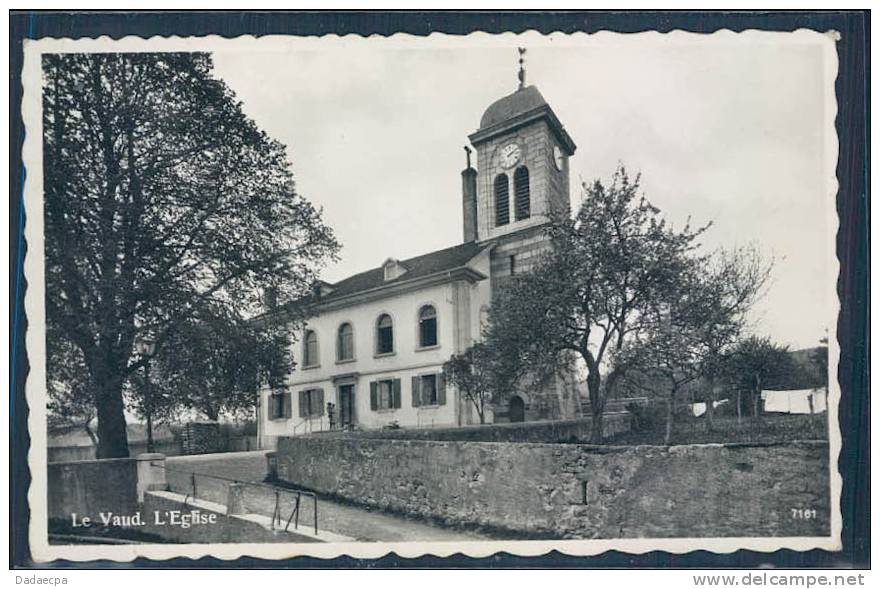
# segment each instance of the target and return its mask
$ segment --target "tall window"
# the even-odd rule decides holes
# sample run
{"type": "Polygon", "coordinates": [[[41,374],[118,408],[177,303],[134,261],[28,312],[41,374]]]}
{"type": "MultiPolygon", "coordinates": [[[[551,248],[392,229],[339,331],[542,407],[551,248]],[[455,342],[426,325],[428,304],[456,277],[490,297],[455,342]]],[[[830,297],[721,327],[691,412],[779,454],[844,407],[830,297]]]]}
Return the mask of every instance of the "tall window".
{"type": "Polygon", "coordinates": [[[445,384],[445,379],[442,373],[437,374],[425,374],[412,377],[412,407],[446,405],[445,384]]]}
{"type": "Polygon", "coordinates": [[[391,317],[386,314],[382,314],[377,321],[377,354],[386,354],[394,352],[393,337],[393,323],[391,317]]]}
{"type": "Polygon", "coordinates": [[[372,381],[370,384],[370,408],[374,411],[381,410],[396,409],[401,407],[401,383],[400,379],[382,379],[384,380],[372,381]]]}
{"type": "Polygon", "coordinates": [[[318,342],[317,333],[312,330],[305,331],[304,342],[303,363],[304,367],[315,366],[318,364],[318,342]]]}
{"type": "Polygon", "coordinates": [[[527,167],[518,167],[514,174],[515,215],[515,219],[518,221],[530,218],[530,202],[529,179],[529,173],[527,167]]]}
{"type": "Polygon", "coordinates": [[[509,210],[509,196],[508,177],[504,174],[499,174],[495,179],[494,183],[495,205],[496,226],[500,226],[508,224],[510,219],[509,210]]]}
{"type": "Polygon", "coordinates": [[[290,417],[290,393],[274,392],[269,397],[269,419],[282,419],[290,417]]]}
{"type": "Polygon", "coordinates": [[[351,323],[343,323],[339,328],[337,346],[337,360],[342,361],[354,359],[353,334],[353,329],[351,323]]]}
{"type": "Polygon", "coordinates": [[[324,413],[324,400],[323,389],[307,389],[299,392],[299,417],[309,417],[322,416],[324,413]]]}
{"type": "Polygon", "coordinates": [[[419,343],[420,347],[428,347],[437,345],[437,322],[436,311],[434,307],[430,305],[424,305],[419,312],[419,343]]]}

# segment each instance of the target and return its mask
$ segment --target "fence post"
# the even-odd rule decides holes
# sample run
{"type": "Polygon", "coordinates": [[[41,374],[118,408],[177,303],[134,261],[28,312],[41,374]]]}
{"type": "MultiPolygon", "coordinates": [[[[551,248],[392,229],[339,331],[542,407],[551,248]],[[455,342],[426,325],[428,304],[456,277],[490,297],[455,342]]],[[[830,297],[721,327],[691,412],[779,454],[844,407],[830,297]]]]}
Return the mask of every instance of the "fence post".
{"type": "Polygon", "coordinates": [[[165,468],[165,463],[166,455],[157,453],[147,453],[136,456],[137,490],[138,501],[143,503],[144,497],[144,492],[152,490],[168,490],[165,468]]]}
{"type": "Polygon", "coordinates": [[[242,514],[247,513],[247,508],[245,504],[245,497],[246,485],[238,483],[233,483],[228,486],[227,505],[227,515],[242,514]]]}

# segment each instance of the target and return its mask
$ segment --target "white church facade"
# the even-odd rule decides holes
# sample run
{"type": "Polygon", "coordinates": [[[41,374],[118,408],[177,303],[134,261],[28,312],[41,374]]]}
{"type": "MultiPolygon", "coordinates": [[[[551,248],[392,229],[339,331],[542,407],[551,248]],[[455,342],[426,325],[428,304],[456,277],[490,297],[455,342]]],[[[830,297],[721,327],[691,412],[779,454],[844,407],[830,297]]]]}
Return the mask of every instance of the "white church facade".
{"type": "MultiPolygon", "coordinates": [[[[372,429],[386,427],[447,427],[480,423],[475,410],[443,377],[442,364],[480,339],[494,292],[512,274],[527,271],[546,244],[543,229],[552,210],[569,210],[569,158],[577,147],[537,88],[521,84],[517,91],[493,103],[482,116],[479,129],[468,137],[477,157],[477,168],[471,167],[469,147],[467,166],[462,172],[463,240],[460,244],[405,260],[388,259],[380,266],[333,284],[320,283],[304,330],[296,335],[292,352],[296,366],[287,381],[286,393],[261,390],[257,407],[260,439],[264,447],[271,447],[278,437],[338,429],[372,429]]],[[[574,417],[577,396],[559,380],[549,394],[559,398],[550,409],[534,394],[518,393],[496,405],[488,416],[488,421],[519,421],[530,419],[574,417]]]]}

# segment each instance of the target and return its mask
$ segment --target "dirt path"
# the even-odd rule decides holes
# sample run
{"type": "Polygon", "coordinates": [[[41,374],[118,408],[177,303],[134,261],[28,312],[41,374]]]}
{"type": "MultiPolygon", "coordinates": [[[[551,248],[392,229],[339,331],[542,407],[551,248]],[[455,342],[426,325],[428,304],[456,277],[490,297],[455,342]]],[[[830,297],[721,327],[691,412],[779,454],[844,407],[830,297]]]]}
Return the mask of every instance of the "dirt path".
{"type": "MultiPolygon", "coordinates": [[[[318,498],[317,505],[319,530],[323,529],[355,538],[361,541],[467,541],[491,538],[483,534],[473,531],[442,527],[426,522],[338,503],[318,498]]],[[[185,494],[192,493],[191,471],[196,473],[196,493],[198,497],[219,503],[226,504],[229,482],[198,475],[212,475],[244,482],[261,482],[266,474],[265,451],[167,457],[167,479],[172,491],[185,494]]],[[[272,515],[275,504],[274,490],[268,489],[255,489],[253,493],[248,493],[247,505],[249,510],[268,516],[272,515]]],[[[310,526],[314,516],[314,506],[312,500],[303,497],[300,514],[300,525],[310,526]]],[[[279,495],[283,519],[287,518],[292,508],[292,495],[282,492],[279,495]]]]}

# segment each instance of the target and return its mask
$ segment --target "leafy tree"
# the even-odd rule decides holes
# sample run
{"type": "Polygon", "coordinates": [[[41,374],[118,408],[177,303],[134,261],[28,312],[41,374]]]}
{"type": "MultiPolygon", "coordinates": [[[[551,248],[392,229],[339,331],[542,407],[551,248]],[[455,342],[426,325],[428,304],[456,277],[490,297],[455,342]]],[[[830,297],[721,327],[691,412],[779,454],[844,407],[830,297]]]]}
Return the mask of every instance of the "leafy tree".
{"type": "Polygon", "coordinates": [[[667,411],[666,416],[665,443],[670,444],[672,440],[677,399],[685,386],[703,377],[706,381],[710,392],[707,401],[707,421],[712,419],[709,407],[714,403],[714,384],[722,354],[734,344],[746,324],[746,314],[760,294],[769,276],[771,266],[763,263],[759,254],[752,247],[726,251],[721,249],[712,256],[693,256],[685,271],[678,278],[675,289],[667,290],[669,298],[654,306],[650,311],[656,318],[639,334],[629,351],[629,366],[637,366],[652,376],[652,386],[657,386],[657,381],[665,383],[667,411]]]}
{"type": "Polygon", "coordinates": [[[179,326],[153,361],[149,397],[145,395],[147,383],[143,382],[142,373],[131,379],[130,394],[133,406],[142,417],[147,411],[145,400],[150,398],[150,407],[155,415],[168,419],[183,410],[193,410],[208,420],[217,421],[221,415],[240,416],[252,412],[261,382],[269,382],[277,369],[286,375],[292,367],[289,353],[282,353],[291,346],[285,326],[270,326],[235,318],[212,315],[207,317],[191,318],[179,326]]]}
{"type": "Polygon", "coordinates": [[[271,287],[285,300],[306,295],[322,263],[335,254],[338,245],[316,209],[296,193],[284,146],[266,136],[245,114],[229,88],[213,76],[211,55],[195,53],[49,54],[43,57],[44,90],[43,101],[47,322],[81,351],[98,420],[99,458],[128,456],[123,391],[129,377],[150,359],[132,354],[136,338],[152,337],[160,354],[177,329],[209,307],[246,317],[260,307],[260,289],[271,287]]]}
{"type": "Polygon", "coordinates": [[[49,396],[48,411],[48,425],[55,428],[72,427],[84,430],[94,445],[99,443],[92,424],[96,417],[96,412],[89,386],[86,369],[81,352],[66,339],[53,332],[50,326],[47,336],[47,351],[49,358],[49,363],[58,368],[47,376],[47,387],[49,396]]]}
{"type": "Polygon", "coordinates": [[[737,393],[737,412],[740,419],[744,413],[751,413],[753,417],[760,417],[762,410],[760,400],[762,389],[783,385],[792,375],[794,367],[788,346],[784,346],[774,343],[769,337],[749,336],[737,342],[726,356],[723,368],[726,380],[737,393]]]}
{"type": "Polygon", "coordinates": [[[518,377],[516,373],[512,372],[501,351],[488,346],[484,343],[476,343],[460,354],[454,355],[444,364],[443,369],[447,381],[455,386],[460,393],[474,406],[481,424],[485,423],[486,410],[494,404],[503,394],[511,389],[518,377]]]}
{"type": "Polygon", "coordinates": [[[588,390],[593,423],[591,442],[602,443],[602,418],[605,402],[629,367],[626,347],[656,318],[650,311],[660,302],[669,299],[692,254],[699,247],[698,239],[707,227],[692,229],[688,224],[678,230],[666,223],[659,211],[639,192],[639,177],[632,181],[621,165],[608,186],[598,181],[585,186],[580,208],[572,219],[563,211],[556,211],[548,230],[551,247],[531,272],[517,275],[501,293],[491,307],[488,334],[489,345],[511,348],[513,359],[539,372],[558,371],[570,365],[573,357],[582,361],[586,368],[588,390]]]}

